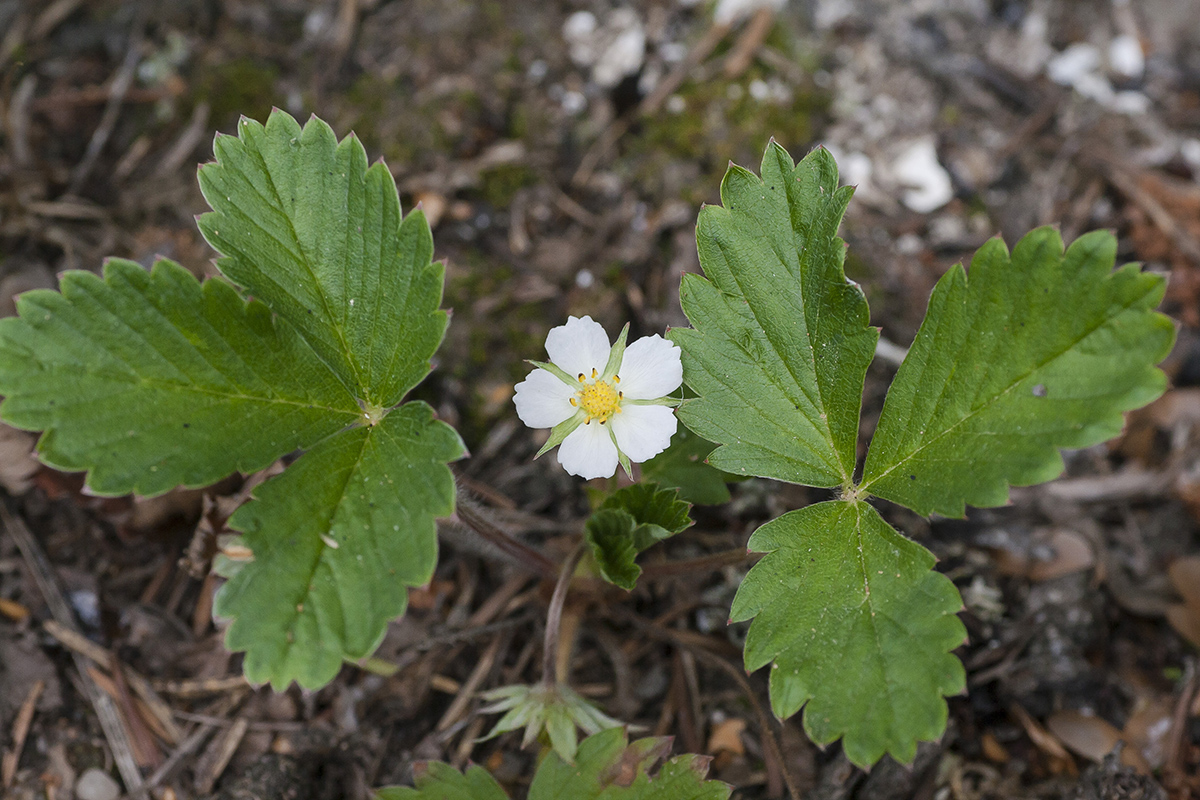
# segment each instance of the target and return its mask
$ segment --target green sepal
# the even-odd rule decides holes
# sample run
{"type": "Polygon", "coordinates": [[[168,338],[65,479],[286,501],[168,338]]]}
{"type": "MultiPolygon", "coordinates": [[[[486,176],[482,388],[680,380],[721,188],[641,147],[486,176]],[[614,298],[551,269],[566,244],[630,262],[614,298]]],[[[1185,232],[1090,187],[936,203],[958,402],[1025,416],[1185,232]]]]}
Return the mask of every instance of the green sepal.
{"type": "Polygon", "coordinates": [[[601,379],[608,382],[613,376],[617,374],[622,363],[624,354],[626,347],[626,343],[630,325],[626,323],[613,345],[601,379]]]}
{"type": "Polygon", "coordinates": [[[525,359],[527,363],[551,373],[566,384],[577,388],[581,385],[577,376],[571,376],[559,367],[549,362],[543,362],[530,359],[525,359]]]}
{"type": "Polygon", "coordinates": [[[553,428],[547,441],[534,456],[535,459],[539,457],[560,444],[568,436],[583,423],[585,416],[582,411],[577,411],[574,416],[560,423],[553,428]]]}

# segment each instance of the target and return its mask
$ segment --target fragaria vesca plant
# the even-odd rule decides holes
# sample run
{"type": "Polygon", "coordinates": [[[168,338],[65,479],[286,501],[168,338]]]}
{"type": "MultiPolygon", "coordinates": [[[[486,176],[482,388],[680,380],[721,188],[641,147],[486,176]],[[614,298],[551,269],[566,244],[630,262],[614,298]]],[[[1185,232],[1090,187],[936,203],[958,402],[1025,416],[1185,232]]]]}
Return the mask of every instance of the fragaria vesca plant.
{"type": "MultiPolygon", "coordinates": [[[[704,275],[685,275],[679,298],[692,327],[626,343],[627,327],[613,343],[591,318],[571,318],[547,338],[547,356],[516,389],[516,412],[531,427],[553,429],[547,445],[571,474],[600,478],[640,461],[650,482],[620,489],[599,502],[554,594],[564,596],[578,567],[627,589],[636,585],[638,553],[690,525],[687,503],[727,500],[723,477],[752,476],[838,490],[838,498],[784,514],[755,531],[748,548],[767,555],[747,574],[732,605],[731,620],[751,620],[744,656],[748,670],[770,665],[770,704],[780,718],[804,711],[804,728],[818,744],[841,738],[849,760],[866,767],[888,753],[903,762],[946,728],[946,697],[963,691],[961,600],[928,551],[892,527],[869,500],[880,497],[926,515],[962,516],[966,507],[1004,504],[1010,487],[1050,480],[1063,469],[1058,448],[1088,447],[1120,432],[1123,414],[1161,395],[1166,377],[1155,367],[1173,344],[1174,326],[1156,309],[1165,281],[1130,264],[1114,270],[1115,239],[1105,232],[1086,234],[1066,248],[1053,228],[1035,229],[1010,250],[996,238],[937,282],[923,323],[892,385],[862,466],[857,459],[863,385],[877,340],[863,292],[843,274],[844,244],[836,235],[852,189],[839,187],[834,159],[820,148],[797,164],[772,141],[758,176],[734,165],[722,181],[722,204],[701,210],[696,236],[704,275]]],[[[264,125],[243,119],[236,137],[219,135],[198,179],[213,211],[198,218],[201,232],[219,253],[221,276],[201,283],[175,263],[107,262],[102,275],[67,272],[58,291],[31,291],[18,299],[19,316],[0,321],[0,417],[19,428],[45,431],[37,447],[42,461],[64,470],[85,470],[93,493],[155,495],[178,485],[202,486],[303,450],[282,473],[264,482],[228,522],[252,557],[216,561],[226,579],[213,606],[251,681],[319,687],[333,679],[343,662],[371,655],[390,621],[404,612],[408,589],[429,581],[437,558],[436,519],[454,512],[456,486],[447,464],[465,454],[457,433],[406,394],[426,376],[447,324],[431,231],[419,209],[403,217],[393,177],[351,136],[341,141],[317,118],[303,126],[277,110],[264,125]]],[[[577,797],[726,797],[694,758],[670,761],[652,778],[647,770],[664,751],[658,739],[628,743],[623,730],[600,730],[575,748],[574,724],[583,719],[589,732],[609,723],[546,670],[541,690],[502,689],[503,730],[554,725],[554,753],[542,761],[530,797],[570,777],[577,797]],[[631,764],[628,782],[614,785],[609,765],[631,764]]],[[[503,798],[487,773],[430,765],[415,789],[386,790],[394,797],[503,798]]]]}

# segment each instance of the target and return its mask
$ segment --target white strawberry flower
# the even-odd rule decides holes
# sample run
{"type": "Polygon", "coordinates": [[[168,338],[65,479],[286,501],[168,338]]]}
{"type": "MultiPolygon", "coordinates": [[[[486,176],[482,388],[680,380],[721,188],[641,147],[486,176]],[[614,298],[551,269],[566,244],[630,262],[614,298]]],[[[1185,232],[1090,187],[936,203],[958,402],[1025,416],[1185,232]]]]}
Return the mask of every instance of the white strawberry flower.
{"type": "Polygon", "coordinates": [[[643,462],[665,450],[678,425],[672,409],[679,401],[667,396],[682,384],[680,348],[657,334],[639,339],[626,347],[627,325],[612,346],[601,324],[586,316],[568,318],[567,324],[551,329],[545,342],[550,363],[532,362],[537,368],[516,386],[514,400],[519,418],[530,428],[553,428],[552,435],[538,455],[558,445],[558,461],[568,473],[588,479],[613,476],[619,463],[629,472],[631,462],[643,462]]]}

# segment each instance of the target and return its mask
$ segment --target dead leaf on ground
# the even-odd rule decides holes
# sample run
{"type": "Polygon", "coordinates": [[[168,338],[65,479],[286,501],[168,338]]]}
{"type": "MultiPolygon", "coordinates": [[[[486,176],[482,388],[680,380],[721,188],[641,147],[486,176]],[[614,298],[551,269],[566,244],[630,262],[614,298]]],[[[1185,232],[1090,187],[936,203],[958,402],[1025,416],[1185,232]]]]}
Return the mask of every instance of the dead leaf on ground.
{"type": "MultiPolygon", "coordinates": [[[[1073,710],[1064,710],[1053,713],[1046,721],[1047,729],[1070,750],[1091,761],[1099,763],[1125,738],[1121,732],[1102,718],[1073,710]]],[[[1121,763],[1147,775],[1153,771],[1137,748],[1126,746],[1121,753],[1121,763]]]]}
{"type": "Polygon", "coordinates": [[[745,747],[741,737],[747,726],[746,721],[739,718],[729,718],[713,725],[707,744],[707,752],[713,754],[724,752],[728,752],[738,755],[744,755],[745,747]]]}
{"type": "Polygon", "coordinates": [[[33,475],[40,469],[41,465],[33,455],[37,437],[33,434],[0,423],[0,484],[10,495],[19,496],[31,487],[33,475]]]}

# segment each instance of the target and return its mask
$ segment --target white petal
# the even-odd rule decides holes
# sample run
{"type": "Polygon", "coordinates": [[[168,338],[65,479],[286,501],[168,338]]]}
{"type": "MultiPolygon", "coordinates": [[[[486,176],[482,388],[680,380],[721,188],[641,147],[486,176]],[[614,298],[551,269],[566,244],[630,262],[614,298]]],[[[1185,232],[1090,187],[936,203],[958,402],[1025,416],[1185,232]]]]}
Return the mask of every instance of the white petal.
{"type": "Polygon", "coordinates": [[[590,377],[592,369],[603,371],[608,360],[611,348],[608,337],[603,327],[588,316],[582,318],[570,317],[565,325],[553,328],[547,336],[546,347],[550,362],[561,368],[568,374],[574,376],[583,373],[590,377]]]}
{"type": "Polygon", "coordinates": [[[610,418],[608,424],[612,426],[618,448],[633,462],[644,462],[666,449],[677,428],[677,422],[672,409],[662,406],[645,406],[624,404],[619,413],[610,418]]]}
{"type": "Polygon", "coordinates": [[[530,373],[528,377],[515,387],[514,401],[518,415],[522,422],[532,428],[551,428],[571,417],[576,410],[569,402],[575,391],[574,387],[568,385],[548,371],[539,368],[530,373]]]}
{"type": "Polygon", "coordinates": [[[610,436],[608,426],[593,421],[581,425],[564,439],[559,448],[557,457],[560,463],[568,473],[587,479],[612,476],[616,471],[618,464],[618,452],[610,436]]]}
{"type": "Polygon", "coordinates": [[[628,346],[617,374],[621,378],[619,387],[626,397],[633,399],[657,399],[665,396],[676,390],[682,383],[681,351],[677,345],[656,334],[639,339],[628,346]]]}

